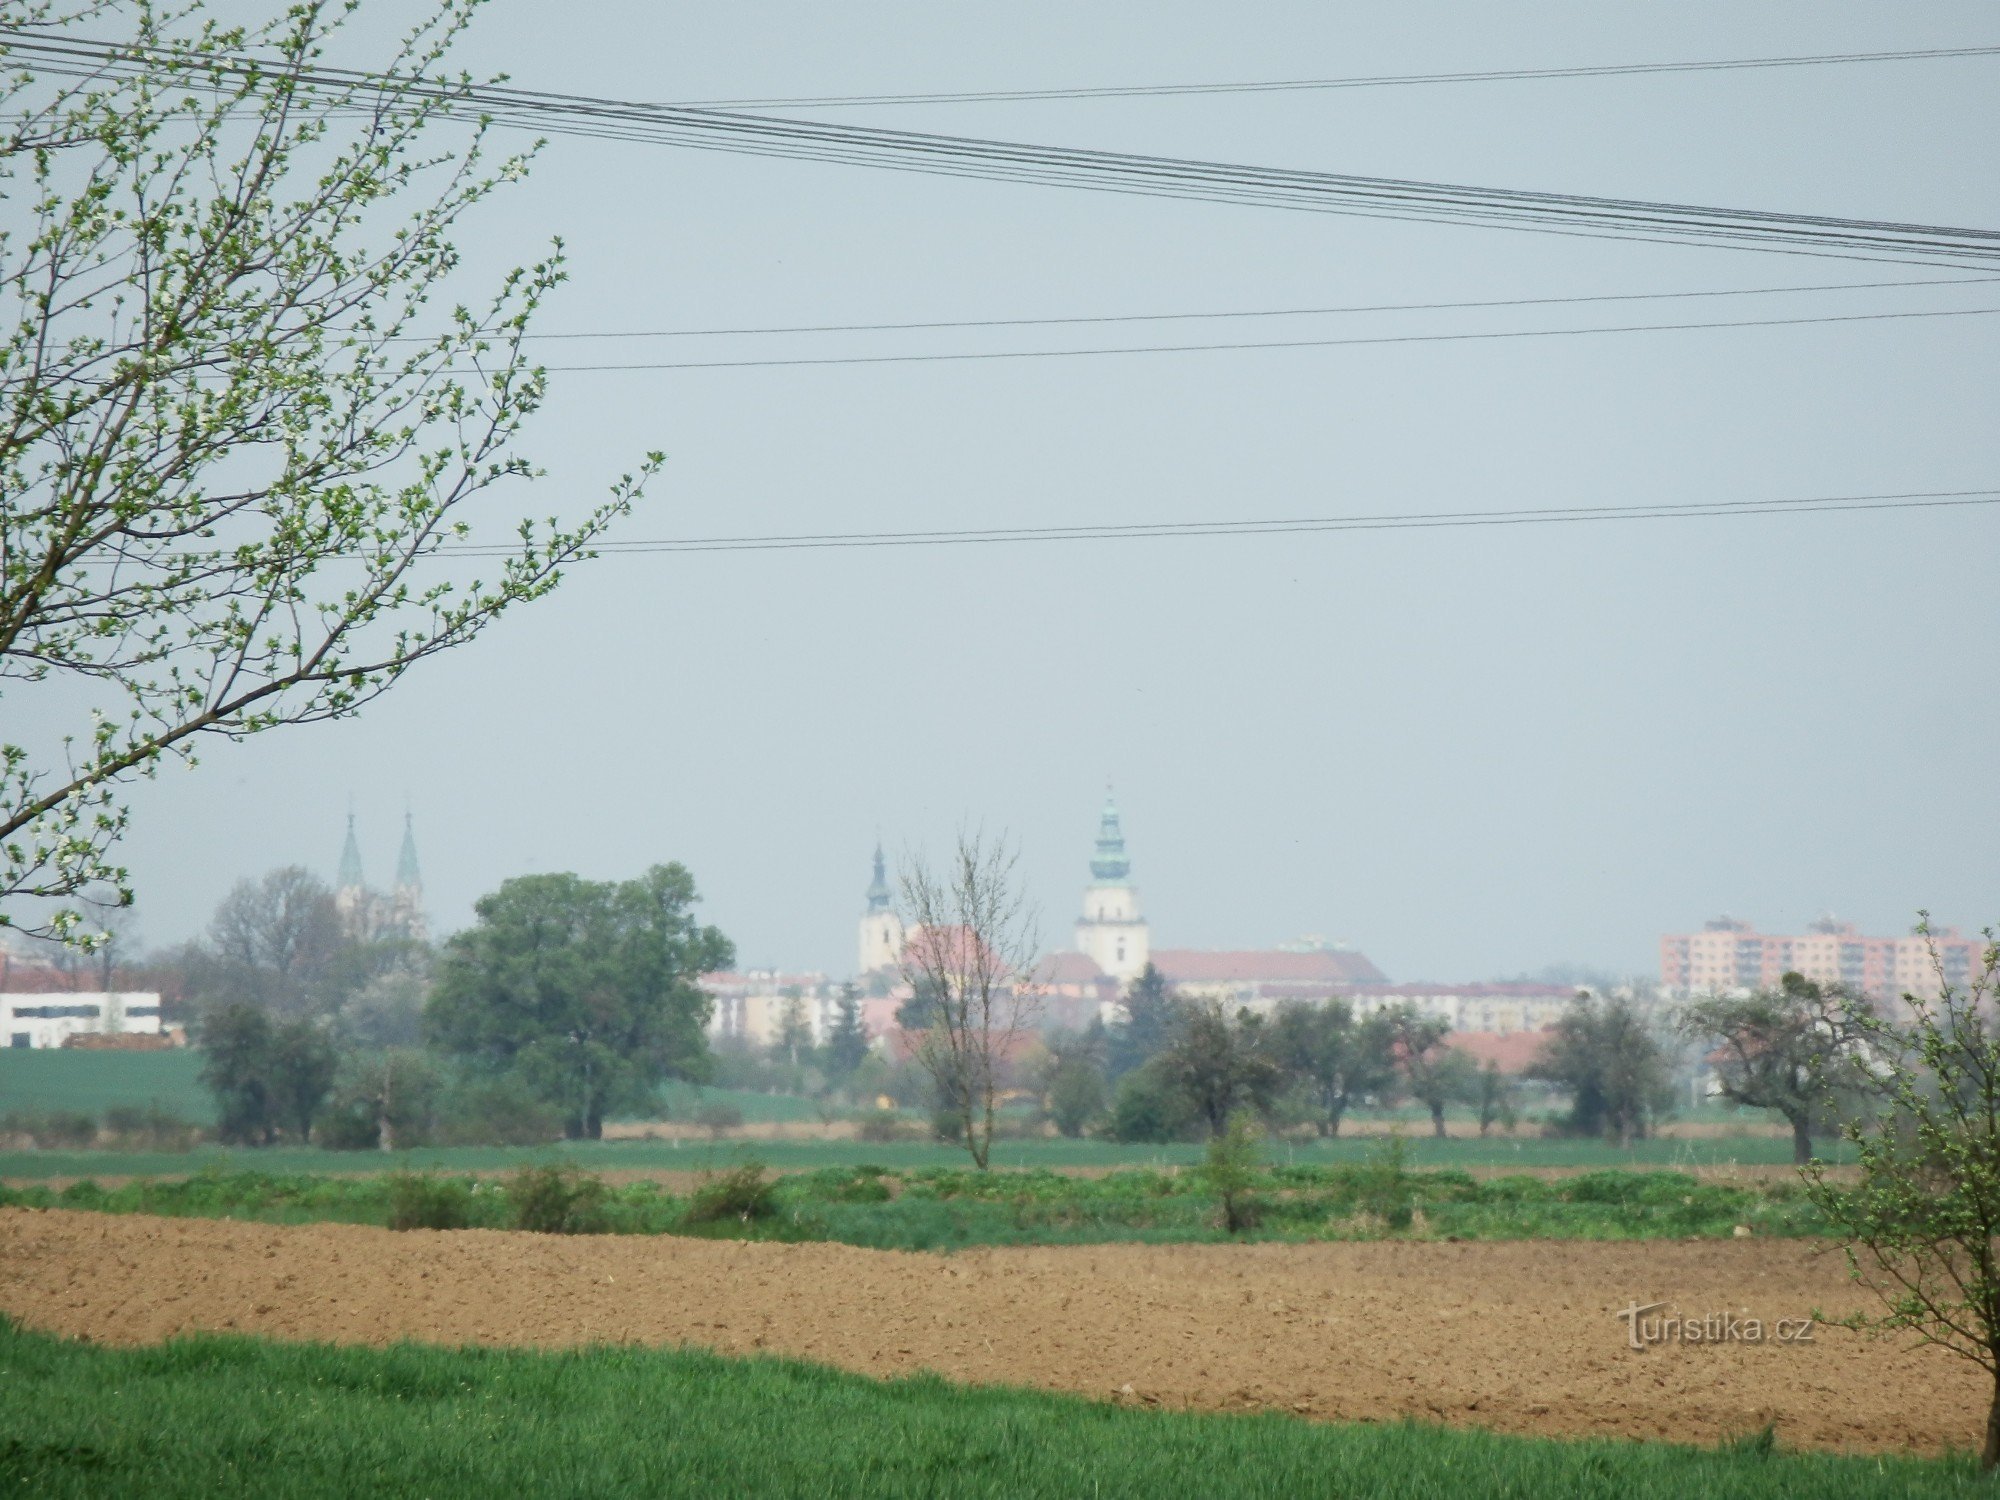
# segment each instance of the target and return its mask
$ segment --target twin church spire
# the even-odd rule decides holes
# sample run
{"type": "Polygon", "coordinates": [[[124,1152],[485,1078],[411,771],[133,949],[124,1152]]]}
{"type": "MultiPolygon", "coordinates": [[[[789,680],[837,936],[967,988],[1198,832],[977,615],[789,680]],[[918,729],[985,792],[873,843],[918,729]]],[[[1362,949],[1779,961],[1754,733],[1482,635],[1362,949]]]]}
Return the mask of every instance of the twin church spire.
{"type": "Polygon", "coordinates": [[[424,909],[422,879],[413,828],[413,816],[407,811],[395,872],[395,883],[387,894],[369,889],[366,882],[354,814],[348,813],[346,833],[337,873],[335,899],[349,936],[364,940],[401,938],[422,942],[428,939],[428,924],[424,909]]]}

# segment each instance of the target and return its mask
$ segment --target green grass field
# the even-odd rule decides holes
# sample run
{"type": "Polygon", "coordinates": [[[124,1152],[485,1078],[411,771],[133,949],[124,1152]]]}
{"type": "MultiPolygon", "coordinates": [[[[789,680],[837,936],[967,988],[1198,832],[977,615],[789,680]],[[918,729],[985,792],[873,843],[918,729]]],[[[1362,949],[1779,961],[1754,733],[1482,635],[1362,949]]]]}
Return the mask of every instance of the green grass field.
{"type": "MultiPolygon", "coordinates": [[[[68,1110],[99,1114],[110,1107],[158,1104],[169,1113],[200,1126],[213,1126],[215,1115],[214,1098],[198,1081],[202,1055],[191,1048],[154,1052],[117,1052],[76,1049],[0,1048],[0,1113],[68,1110]]],[[[720,1105],[736,1110],[746,1122],[817,1120],[813,1101],[795,1096],[698,1087],[676,1081],[665,1084],[658,1092],[665,1118],[692,1121],[704,1107],[720,1105]]]]}
{"type": "MultiPolygon", "coordinates": [[[[187,1153],[96,1151],[0,1151],[0,1179],[128,1175],[161,1176],[203,1169],[349,1173],[415,1169],[473,1172],[506,1171],[530,1161],[562,1159],[593,1171],[698,1169],[727,1165],[751,1155],[776,1170],[807,1170],[871,1163],[903,1170],[967,1165],[967,1154],[959,1148],[932,1142],[785,1141],[755,1143],[635,1140],[569,1143],[533,1148],[476,1147],[432,1148],[393,1153],[323,1151],[311,1148],[229,1149],[209,1146],[187,1153]]],[[[1419,1166],[1515,1170],[1560,1167],[1596,1170],[1786,1164],[1790,1159],[1790,1141],[1762,1136],[1643,1141],[1626,1150],[1595,1140],[1515,1138],[1437,1140],[1413,1134],[1406,1138],[1409,1161],[1419,1166]]],[[[1127,1145],[1108,1141],[1031,1138],[996,1141],[991,1161],[997,1169],[1105,1168],[1193,1164],[1203,1155],[1198,1145],[1127,1145]]],[[[1278,1142],[1270,1149],[1274,1159],[1306,1165],[1364,1161],[1380,1147],[1380,1138],[1351,1137],[1333,1141],[1278,1142]]],[[[1842,1161],[1851,1155],[1841,1143],[1829,1141],[1821,1149],[1827,1160],[1842,1161]]]]}
{"type": "MultiPolygon", "coordinates": [[[[1131,1169],[1089,1178],[1041,1172],[989,1173],[937,1168],[901,1173],[866,1167],[821,1169],[768,1182],[727,1178],[679,1195],[646,1180],[611,1186],[584,1179],[593,1200],[581,1232],[680,1234],[790,1241],[833,1241],[874,1249],[948,1252],[982,1246],[1226,1241],[1218,1197],[1199,1171],[1131,1169]]],[[[1707,1183],[1678,1172],[1606,1171],[1554,1179],[1520,1176],[1478,1179],[1452,1168],[1409,1172],[1381,1154],[1363,1165],[1271,1165],[1248,1184],[1255,1223],[1234,1238],[1291,1241],[1371,1239],[1397,1235],[1461,1240],[1728,1238],[1742,1225],[1765,1237],[1824,1233],[1824,1221],[1795,1185],[1707,1183]]],[[[191,1177],[103,1186],[87,1179],[64,1187],[0,1187],[0,1205],[243,1219],[274,1223],[347,1222],[406,1228],[535,1228],[520,1208],[533,1197],[515,1178],[273,1175],[262,1173],[203,1173],[191,1177]]]]}
{"type": "Polygon", "coordinates": [[[402,1346],[372,1351],[203,1335],[145,1349],[106,1349],[24,1332],[0,1320],[0,1492],[41,1497],[182,1497],[511,1496],[1010,1497],[1331,1496],[1642,1500],[1991,1496],[1971,1461],[1770,1452],[1753,1439],[1718,1452],[1650,1443],[1540,1441],[1412,1424],[1327,1426],[1284,1417],[1164,1414],[1012,1389],[959,1387],[928,1377],[882,1383],[801,1363],[627,1347],[553,1353],[402,1346]]]}
{"type": "Polygon", "coordinates": [[[121,1052],[74,1049],[0,1048],[0,1113],[66,1110],[96,1114],[115,1106],[144,1106],[156,1102],[169,1113],[199,1125],[213,1123],[214,1097],[198,1082],[201,1054],[184,1048],[157,1052],[121,1052]]]}

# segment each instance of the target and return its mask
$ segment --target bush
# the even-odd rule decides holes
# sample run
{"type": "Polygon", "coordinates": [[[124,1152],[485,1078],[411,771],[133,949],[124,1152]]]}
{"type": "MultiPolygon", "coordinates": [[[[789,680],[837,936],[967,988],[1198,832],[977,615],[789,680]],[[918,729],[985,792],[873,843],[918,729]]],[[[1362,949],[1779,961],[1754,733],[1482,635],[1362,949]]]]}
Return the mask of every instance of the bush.
{"type": "Polygon", "coordinates": [[[1247,1111],[1232,1115],[1225,1129],[1209,1141],[1202,1175],[1221,1202],[1224,1229],[1232,1234],[1258,1226],[1261,1208],[1250,1192],[1258,1177],[1261,1137],[1247,1111]]]}
{"type": "Polygon", "coordinates": [[[775,1184],[765,1177],[762,1163],[748,1161],[728,1172],[707,1178],[692,1197],[685,1216],[688,1223],[710,1223],[733,1219],[744,1222],[771,1217],[776,1211],[775,1184]]]}
{"type": "Polygon", "coordinates": [[[734,1105],[719,1100],[703,1105],[694,1115],[695,1123],[717,1135],[724,1131],[742,1126],[744,1122],[743,1112],[734,1105]]]}
{"type": "Polygon", "coordinates": [[[1164,1143],[1186,1139],[1192,1125],[1192,1113],[1184,1097],[1150,1064],[1123,1077],[1114,1098],[1107,1134],[1117,1141],[1137,1143],[1164,1143]]]}
{"type": "Polygon", "coordinates": [[[388,1228],[399,1231],[418,1229],[446,1230],[467,1228],[470,1221],[470,1194],[465,1182],[436,1178],[426,1174],[398,1172],[389,1176],[386,1183],[389,1209],[388,1228]]]}
{"type": "Polygon", "coordinates": [[[517,1077],[509,1076],[468,1080],[451,1089],[440,1102],[437,1135],[442,1145],[543,1146],[563,1136],[561,1115],[517,1077]]]}
{"type": "Polygon", "coordinates": [[[379,1126],[374,1106],[347,1100],[324,1111],[316,1122],[314,1131],[315,1143],[324,1149],[339,1151],[370,1150],[379,1148],[379,1126]]]}
{"type": "Polygon", "coordinates": [[[84,1149],[95,1145],[98,1132],[97,1119],[86,1113],[67,1109],[9,1114],[4,1123],[7,1133],[27,1136],[36,1149],[84,1149]]]}
{"type": "Polygon", "coordinates": [[[513,1209],[515,1228],[531,1232],[573,1234],[605,1233],[609,1228],[606,1200],[609,1192],[602,1180],[568,1165],[524,1166],[509,1181],[508,1197],[513,1209]]]}
{"type": "Polygon", "coordinates": [[[163,1109],[156,1102],[142,1108],[137,1106],[114,1106],[106,1111],[104,1121],[106,1131],[118,1146],[125,1149],[178,1152],[190,1151],[201,1134],[197,1126],[163,1109]]]}
{"type": "Polygon", "coordinates": [[[940,1107],[933,1112],[931,1119],[931,1135],[939,1142],[952,1144],[961,1143],[964,1137],[965,1122],[959,1110],[947,1107],[940,1107]]]}
{"type": "Polygon", "coordinates": [[[901,1116],[893,1110],[877,1110],[860,1117],[857,1133],[861,1140],[873,1143],[889,1143],[905,1139],[909,1133],[901,1116]]]}

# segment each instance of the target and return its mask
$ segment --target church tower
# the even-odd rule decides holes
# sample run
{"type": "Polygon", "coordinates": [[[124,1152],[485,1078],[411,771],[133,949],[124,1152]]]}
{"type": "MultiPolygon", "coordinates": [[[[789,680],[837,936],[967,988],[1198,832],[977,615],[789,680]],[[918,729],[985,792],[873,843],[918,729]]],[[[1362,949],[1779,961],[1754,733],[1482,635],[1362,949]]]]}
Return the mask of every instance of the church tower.
{"type": "Polygon", "coordinates": [[[390,925],[400,936],[421,942],[428,940],[427,919],[424,912],[422,880],[413,831],[412,815],[406,811],[404,832],[396,869],[395,884],[390,897],[390,925]]]}
{"type": "Polygon", "coordinates": [[[1085,891],[1082,917],[1075,928],[1077,949],[1092,958],[1104,972],[1124,984],[1141,974],[1149,959],[1149,928],[1141,915],[1137,895],[1129,880],[1130,867],[1118,812],[1108,790],[1091,865],[1093,881],[1085,891]]]}
{"type": "Polygon", "coordinates": [[[335,902],[344,930],[349,938],[363,938],[369,935],[372,914],[370,896],[366,886],[355,826],[355,814],[349,811],[345,839],[336,877],[335,902]]]}
{"type": "Polygon", "coordinates": [[[882,850],[878,842],[874,853],[873,878],[866,895],[866,909],[859,922],[859,970],[863,973],[894,969],[901,959],[904,942],[903,922],[894,909],[882,850]]]}

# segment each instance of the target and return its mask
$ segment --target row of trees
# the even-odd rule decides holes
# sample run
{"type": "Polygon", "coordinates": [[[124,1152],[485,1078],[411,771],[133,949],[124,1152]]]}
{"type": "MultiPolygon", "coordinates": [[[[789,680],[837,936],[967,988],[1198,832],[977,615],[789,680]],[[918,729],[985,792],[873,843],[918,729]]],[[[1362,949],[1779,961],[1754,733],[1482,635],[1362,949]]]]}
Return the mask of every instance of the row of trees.
{"type": "Polygon", "coordinates": [[[647,1108],[653,1090],[667,1077],[704,1081],[713,1069],[704,1031],[710,1003],[697,976],[733,964],[733,947],[717,929],[694,921],[695,885],[686,869],[669,863],[624,882],[591,882],[570,874],[519,876],[475,904],[476,922],[435,950],[411,939],[357,936],[344,924],[332,892],[304,869],[285,869],[238,885],[222,903],[206,935],[157,961],[193,1021],[224,1140],[257,1146],[287,1139],[390,1148],[430,1132],[443,1110],[489,1135],[520,1134],[506,1122],[527,1119],[542,1133],[595,1139],[612,1111],[647,1108]]]}

